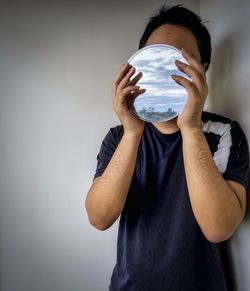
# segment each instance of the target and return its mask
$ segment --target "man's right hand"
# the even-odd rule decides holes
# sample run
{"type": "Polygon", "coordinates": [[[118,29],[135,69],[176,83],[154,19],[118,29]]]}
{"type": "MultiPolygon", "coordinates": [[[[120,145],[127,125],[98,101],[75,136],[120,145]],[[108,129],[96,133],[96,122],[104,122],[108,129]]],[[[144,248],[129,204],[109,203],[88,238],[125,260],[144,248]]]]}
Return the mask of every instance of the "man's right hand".
{"type": "Polygon", "coordinates": [[[127,63],[122,66],[113,82],[112,93],[112,104],[113,108],[117,115],[126,133],[131,133],[141,135],[143,131],[144,127],[144,122],[137,117],[131,110],[132,109],[135,98],[146,91],[145,89],[140,89],[140,87],[136,86],[137,82],[141,79],[143,73],[139,73],[131,80],[132,77],[135,73],[135,68],[128,63],[127,63]]]}

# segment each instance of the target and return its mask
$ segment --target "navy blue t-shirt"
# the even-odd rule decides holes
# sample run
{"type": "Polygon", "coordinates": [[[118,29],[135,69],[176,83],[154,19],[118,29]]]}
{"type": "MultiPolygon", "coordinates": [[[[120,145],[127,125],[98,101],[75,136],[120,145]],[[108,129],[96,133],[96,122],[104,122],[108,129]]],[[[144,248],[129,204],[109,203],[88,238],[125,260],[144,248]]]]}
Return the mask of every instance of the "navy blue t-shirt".
{"type": "MultiPolygon", "coordinates": [[[[117,246],[117,261],[113,271],[110,286],[110,291],[227,291],[223,267],[221,261],[220,244],[209,242],[203,234],[194,216],[190,202],[184,168],[182,146],[182,138],[180,130],[171,134],[162,134],[150,123],[145,123],[144,131],[139,145],[135,169],[125,205],[120,217],[117,246]]],[[[203,131],[208,143],[215,162],[221,174],[225,179],[234,180],[246,187],[248,182],[249,155],[247,140],[239,124],[225,117],[204,111],[202,115],[202,121],[203,131]]],[[[121,125],[110,129],[103,142],[97,158],[98,162],[95,178],[102,175],[123,135],[123,129],[121,125]]]]}

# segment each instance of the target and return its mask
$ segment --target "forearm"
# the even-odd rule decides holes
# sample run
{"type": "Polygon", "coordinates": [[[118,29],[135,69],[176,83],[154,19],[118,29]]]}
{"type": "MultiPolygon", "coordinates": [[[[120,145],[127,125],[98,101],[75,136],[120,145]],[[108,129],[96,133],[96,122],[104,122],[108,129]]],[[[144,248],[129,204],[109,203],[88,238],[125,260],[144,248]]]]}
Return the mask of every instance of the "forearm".
{"type": "Polygon", "coordinates": [[[102,176],[98,178],[93,182],[86,199],[86,207],[90,222],[96,227],[101,230],[107,229],[109,227],[117,220],[124,207],[131,182],[135,167],[136,159],[141,136],[125,132],[119,144],[102,176]]]}
{"type": "Polygon", "coordinates": [[[207,238],[212,241],[219,241],[229,238],[240,222],[242,217],[242,211],[241,206],[236,194],[223,178],[217,168],[215,164],[205,137],[201,128],[197,127],[190,129],[188,128],[182,129],[184,163],[189,194],[192,207],[196,219],[207,238]]]}

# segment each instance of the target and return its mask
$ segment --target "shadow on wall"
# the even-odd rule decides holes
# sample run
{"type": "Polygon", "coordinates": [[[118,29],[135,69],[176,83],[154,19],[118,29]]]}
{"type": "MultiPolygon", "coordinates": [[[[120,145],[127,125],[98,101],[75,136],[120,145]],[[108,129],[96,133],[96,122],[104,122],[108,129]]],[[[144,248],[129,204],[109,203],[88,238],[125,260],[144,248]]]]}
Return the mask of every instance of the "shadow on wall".
{"type": "MultiPolygon", "coordinates": [[[[238,96],[237,87],[237,77],[235,74],[236,69],[239,64],[236,62],[237,38],[236,34],[231,33],[231,34],[223,38],[213,49],[213,65],[211,66],[210,91],[210,103],[211,111],[230,117],[239,121],[241,115],[242,105],[240,101],[242,96],[238,96]]],[[[249,247],[245,247],[248,243],[248,238],[247,234],[249,230],[250,220],[250,185],[248,185],[247,194],[247,208],[244,220],[241,226],[230,240],[221,244],[221,248],[223,267],[225,271],[227,284],[229,287],[228,291],[238,291],[245,287],[244,290],[248,290],[246,286],[241,285],[248,280],[244,277],[244,257],[247,255],[243,252],[250,251],[249,247]]],[[[250,181],[250,170],[249,172],[249,183],[250,181]]]]}
{"type": "MultiPolygon", "coordinates": [[[[222,257],[223,267],[225,271],[226,279],[228,287],[228,291],[240,291],[242,287],[242,283],[247,281],[242,277],[244,273],[244,258],[245,256],[243,252],[247,248],[243,246],[248,244],[248,240],[245,234],[249,231],[250,217],[250,184],[249,182],[247,190],[247,204],[246,215],[243,222],[241,226],[234,236],[233,236],[231,240],[222,243],[221,249],[222,257]],[[235,260],[237,256],[237,265],[236,267],[235,260]],[[237,272],[236,270],[237,267],[237,272]]],[[[250,182],[250,171],[249,172],[248,178],[250,182]]],[[[243,290],[248,290],[246,285],[243,290]]]]}
{"type": "MultiPolygon", "coordinates": [[[[217,112],[223,115],[231,117],[237,120],[241,117],[241,108],[245,105],[238,101],[242,100],[235,89],[237,81],[235,77],[235,70],[238,65],[236,61],[235,53],[236,49],[237,38],[235,34],[233,34],[221,40],[219,44],[214,48],[213,53],[213,65],[211,68],[211,75],[209,87],[210,93],[210,101],[211,111],[217,112]]],[[[250,192],[250,187],[248,184],[247,197],[247,208],[246,215],[244,221],[250,223],[250,198],[249,200],[250,192]]],[[[250,171],[249,173],[249,180],[250,178],[250,171]]],[[[249,182],[250,185],[250,179],[249,182]]]]}
{"type": "MultiPolygon", "coordinates": [[[[238,65],[236,61],[235,53],[237,49],[236,47],[237,41],[237,34],[232,34],[229,36],[225,37],[214,47],[213,52],[213,64],[211,68],[211,75],[209,87],[210,93],[210,101],[211,111],[217,112],[223,115],[231,117],[237,120],[241,117],[241,108],[245,105],[238,101],[242,100],[238,94],[236,88],[235,90],[237,81],[235,77],[235,71],[238,65]]],[[[244,221],[250,224],[250,186],[248,184],[247,195],[247,206],[246,215],[244,221]]],[[[249,171],[249,183],[250,185],[250,169],[249,171]]],[[[248,140],[249,146],[250,148],[250,144],[248,140]]]]}
{"type": "Polygon", "coordinates": [[[234,76],[234,69],[237,65],[235,62],[235,35],[225,36],[214,48],[213,51],[213,64],[211,68],[210,91],[210,99],[212,112],[213,111],[222,113],[226,115],[232,115],[232,108],[234,108],[233,116],[239,116],[240,112],[240,105],[237,101],[237,95],[234,89],[234,85],[235,81],[234,76]]]}
{"type": "Polygon", "coordinates": [[[244,220],[244,223],[248,223],[250,226],[250,170],[249,168],[248,181],[249,181],[247,191],[246,204],[247,202],[246,213],[244,220]]]}

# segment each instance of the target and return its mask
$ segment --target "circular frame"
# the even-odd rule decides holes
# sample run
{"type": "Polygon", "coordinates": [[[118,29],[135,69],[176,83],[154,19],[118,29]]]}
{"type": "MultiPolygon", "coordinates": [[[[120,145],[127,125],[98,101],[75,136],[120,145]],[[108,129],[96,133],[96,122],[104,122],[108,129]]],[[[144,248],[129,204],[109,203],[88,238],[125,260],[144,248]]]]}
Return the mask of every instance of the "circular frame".
{"type": "Polygon", "coordinates": [[[179,70],[175,64],[176,59],[188,64],[187,62],[178,49],[169,45],[163,44],[153,44],[145,47],[139,50],[129,58],[128,62],[136,69],[136,73],[142,72],[142,78],[135,84],[146,89],[145,93],[137,96],[131,109],[140,119],[149,122],[164,122],[175,118],[181,111],[185,105],[187,100],[187,93],[185,88],[175,82],[171,76],[172,74],[179,75],[191,80],[188,76],[179,70]]]}

